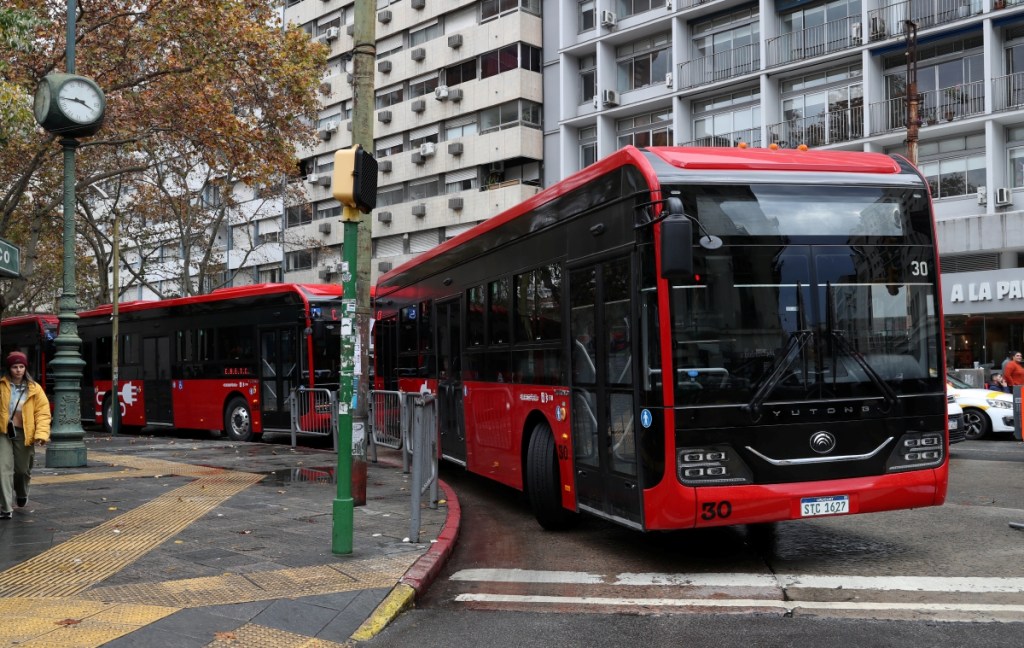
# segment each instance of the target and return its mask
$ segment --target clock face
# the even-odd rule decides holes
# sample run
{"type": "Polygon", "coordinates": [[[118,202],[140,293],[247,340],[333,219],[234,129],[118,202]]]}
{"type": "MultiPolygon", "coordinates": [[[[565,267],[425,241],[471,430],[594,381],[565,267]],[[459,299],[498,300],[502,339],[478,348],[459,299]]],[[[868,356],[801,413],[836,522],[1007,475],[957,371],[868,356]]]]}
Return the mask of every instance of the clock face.
{"type": "Polygon", "coordinates": [[[46,80],[42,80],[38,86],[34,98],[34,114],[37,121],[41,123],[46,117],[50,110],[51,96],[50,85],[46,80]]]}
{"type": "Polygon", "coordinates": [[[64,83],[59,89],[57,101],[62,113],[71,120],[80,124],[89,124],[96,121],[101,117],[103,106],[103,99],[94,86],[80,79],[73,78],[64,83]]]}

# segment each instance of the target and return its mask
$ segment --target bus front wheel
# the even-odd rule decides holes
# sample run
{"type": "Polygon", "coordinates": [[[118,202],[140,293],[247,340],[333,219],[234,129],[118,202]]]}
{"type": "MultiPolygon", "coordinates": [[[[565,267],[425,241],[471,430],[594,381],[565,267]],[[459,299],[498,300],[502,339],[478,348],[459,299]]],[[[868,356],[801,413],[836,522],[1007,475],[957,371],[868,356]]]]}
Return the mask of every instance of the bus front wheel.
{"type": "Polygon", "coordinates": [[[229,401],[224,417],[224,432],[232,441],[249,441],[253,439],[251,415],[249,407],[246,401],[240,397],[236,397],[229,401]]]}
{"type": "Polygon", "coordinates": [[[527,492],[531,507],[538,522],[545,530],[562,530],[570,526],[575,518],[574,514],[563,507],[561,501],[561,492],[558,465],[552,431],[546,421],[536,424],[530,439],[527,455],[526,478],[527,492]]]}

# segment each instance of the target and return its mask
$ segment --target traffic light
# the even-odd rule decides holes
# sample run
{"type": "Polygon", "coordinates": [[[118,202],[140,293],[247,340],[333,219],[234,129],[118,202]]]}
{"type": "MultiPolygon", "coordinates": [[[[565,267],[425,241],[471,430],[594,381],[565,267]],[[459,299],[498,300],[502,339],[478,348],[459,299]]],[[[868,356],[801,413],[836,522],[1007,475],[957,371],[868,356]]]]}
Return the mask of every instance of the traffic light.
{"type": "Polygon", "coordinates": [[[352,148],[339,150],[335,154],[332,182],[332,193],[335,199],[349,207],[355,208],[364,213],[369,213],[376,205],[378,165],[373,155],[363,149],[360,145],[356,144],[352,148]]]}

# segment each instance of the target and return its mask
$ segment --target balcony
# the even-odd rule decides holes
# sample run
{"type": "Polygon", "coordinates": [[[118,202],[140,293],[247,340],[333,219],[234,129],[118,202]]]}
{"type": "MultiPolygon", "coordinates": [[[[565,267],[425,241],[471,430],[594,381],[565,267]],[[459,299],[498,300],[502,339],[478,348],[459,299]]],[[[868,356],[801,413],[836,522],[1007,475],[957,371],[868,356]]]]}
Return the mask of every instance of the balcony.
{"type": "Polygon", "coordinates": [[[1016,110],[1024,108],[1024,72],[992,78],[993,111],[1016,110]]]}
{"type": "MultiPolygon", "coordinates": [[[[977,81],[932,91],[920,93],[918,113],[922,125],[929,125],[960,120],[984,113],[985,109],[984,81],[977,81]]],[[[906,97],[898,97],[870,105],[871,134],[876,135],[906,128],[906,97]]],[[[1019,105],[1024,105],[1024,84],[1019,89],[1019,105]]],[[[999,79],[993,79],[993,86],[998,98],[999,79]]],[[[1021,77],[1019,82],[1024,83],[1024,76],[1014,74],[1021,77]]],[[[1006,109],[1018,107],[1009,105],[1006,109]]]]}
{"type": "Polygon", "coordinates": [[[794,148],[802,144],[812,147],[817,147],[851,141],[863,137],[863,126],[864,118],[862,106],[856,106],[848,109],[826,112],[809,117],[797,118],[769,126],[768,135],[770,143],[775,143],[787,148],[794,148]]]}
{"type": "Polygon", "coordinates": [[[870,40],[875,41],[904,35],[905,21],[910,20],[916,23],[919,31],[934,26],[959,20],[982,12],[982,0],[911,0],[889,4],[878,9],[868,11],[870,40]]]}
{"type": "Polygon", "coordinates": [[[749,129],[740,130],[729,133],[718,134],[701,137],[682,144],[682,146],[693,147],[737,147],[741,142],[751,147],[761,148],[761,129],[758,127],[749,129]]]}
{"type": "Polygon", "coordinates": [[[847,49],[861,45],[863,41],[863,31],[859,17],[846,17],[838,20],[781,35],[767,40],[768,66],[770,67],[807,59],[847,49]]]}
{"type": "Polygon", "coordinates": [[[760,68],[760,50],[759,43],[755,43],[684,62],[679,65],[679,76],[682,88],[690,88],[728,79],[750,73],[758,72],[760,68]]]}

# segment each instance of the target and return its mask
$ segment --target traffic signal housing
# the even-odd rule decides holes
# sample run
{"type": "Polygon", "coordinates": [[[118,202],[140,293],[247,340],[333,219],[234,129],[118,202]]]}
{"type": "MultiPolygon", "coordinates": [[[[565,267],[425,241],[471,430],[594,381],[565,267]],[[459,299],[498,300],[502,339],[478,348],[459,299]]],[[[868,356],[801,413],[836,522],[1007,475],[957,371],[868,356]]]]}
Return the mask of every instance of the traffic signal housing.
{"type": "Polygon", "coordinates": [[[368,213],[376,207],[378,167],[375,157],[357,144],[351,148],[338,150],[335,154],[332,179],[332,196],[344,205],[357,209],[363,213],[368,213]]]}

